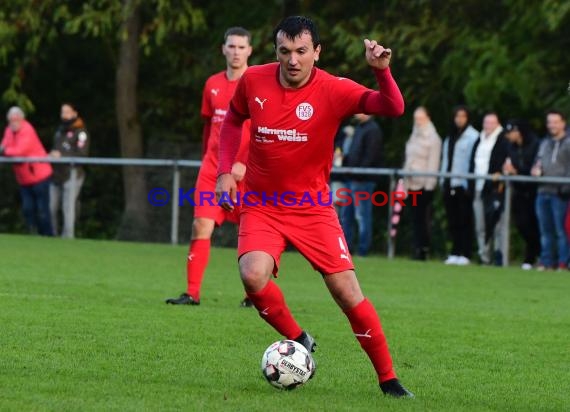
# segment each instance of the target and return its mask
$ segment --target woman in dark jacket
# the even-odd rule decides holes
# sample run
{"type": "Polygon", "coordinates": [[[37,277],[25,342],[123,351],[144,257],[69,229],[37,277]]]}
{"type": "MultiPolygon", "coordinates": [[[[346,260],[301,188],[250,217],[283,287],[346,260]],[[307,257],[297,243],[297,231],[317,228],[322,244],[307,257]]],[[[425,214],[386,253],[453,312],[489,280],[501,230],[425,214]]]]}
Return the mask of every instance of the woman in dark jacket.
{"type": "MultiPolygon", "coordinates": [[[[512,211],[517,229],[525,241],[526,245],[524,262],[522,266],[523,270],[530,270],[540,252],[540,235],[535,210],[535,202],[537,189],[536,184],[531,183],[515,182],[513,188],[512,211]]],[[[507,122],[505,129],[505,136],[509,142],[508,149],[508,156],[503,167],[504,174],[529,176],[539,148],[539,140],[525,121],[515,119],[507,122]]]]}

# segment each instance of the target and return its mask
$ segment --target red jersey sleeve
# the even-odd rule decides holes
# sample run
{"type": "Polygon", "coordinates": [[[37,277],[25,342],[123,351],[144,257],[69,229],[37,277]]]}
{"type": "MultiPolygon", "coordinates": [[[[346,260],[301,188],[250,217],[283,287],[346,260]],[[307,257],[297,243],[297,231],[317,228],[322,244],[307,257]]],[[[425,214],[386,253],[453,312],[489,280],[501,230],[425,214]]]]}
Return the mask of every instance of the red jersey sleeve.
{"type": "Polygon", "coordinates": [[[374,69],[375,76],[380,89],[380,91],[375,91],[366,95],[361,102],[361,112],[386,116],[395,117],[401,116],[404,112],[405,107],[403,97],[396,82],[391,74],[390,67],[382,70],[374,69]]]}
{"type": "Polygon", "coordinates": [[[249,150],[249,144],[251,132],[251,120],[247,119],[243,124],[242,129],[242,135],[239,149],[234,162],[238,162],[246,164],[248,156],[249,150]]]}
{"type": "Polygon", "coordinates": [[[331,91],[332,106],[337,112],[340,118],[344,118],[359,113],[363,113],[388,116],[398,116],[403,113],[404,105],[402,96],[398,87],[390,72],[389,68],[382,70],[374,70],[375,75],[380,91],[375,91],[353,81],[345,78],[336,78],[335,82],[330,89],[331,91]]]}
{"type": "Polygon", "coordinates": [[[246,119],[243,117],[235,113],[231,106],[230,107],[221,126],[219,149],[218,176],[226,173],[230,173],[241,145],[243,130],[243,124],[246,119]]]}
{"type": "Polygon", "coordinates": [[[248,75],[247,70],[242,76],[239,81],[231,101],[230,106],[238,116],[245,118],[249,118],[249,109],[247,101],[247,89],[248,75]]]}
{"type": "Polygon", "coordinates": [[[214,113],[210,99],[211,93],[207,93],[211,90],[210,83],[210,79],[208,79],[205,84],[203,89],[201,109],[201,115],[204,120],[204,125],[202,137],[202,157],[204,156],[207,150],[211,127],[211,118],[213,117],[214,113]]]}
{"type": "Polygon", "coordinates": [[[202,97],[201,114],[202,117],[209,120],[214,114],[210,99],[211,93],[210,91],[211,87],[210,83],[210,79],[208,79],[204,86],[202,97]]]}
{"type": "Polygon", "coordinates": [[[357,113],[359,113],[359,106],[363,96],[373,91],[372,90],[347,78],[342,77],[338,77],[331,80],[332,83],[329,88],[330,92],[331,106],[336,111],[339,118],[345,118],[357,113]]]}

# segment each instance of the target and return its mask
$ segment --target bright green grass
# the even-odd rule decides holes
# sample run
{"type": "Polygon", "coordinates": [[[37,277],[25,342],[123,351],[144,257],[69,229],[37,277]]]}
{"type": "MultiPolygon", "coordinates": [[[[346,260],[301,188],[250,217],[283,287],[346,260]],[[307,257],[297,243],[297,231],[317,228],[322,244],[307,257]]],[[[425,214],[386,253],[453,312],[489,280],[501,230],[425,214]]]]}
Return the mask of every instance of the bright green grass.
{"type": "Polygon", "coordinates": [[[355,259],[363,289],[380,311],[399,375],[417,397],[414,401],[388,399],[380,395],[372,369],[351,333],[347,321],[329,297],[320,278],[298,254],[288,253],[283,257],[280,284],[298,321],[319,340],[317,376],[305,386],[292,392],[281,392],[266,384],[258,367],[263,350],[279,337],[250,309],[238,308],[242,296],[233,249],[213,249],[205,280],[201,307],[174,307],[165,305],[162,299],[184,291],[185,247],[94,241],[71,241],[0,235],[0,410],[51,410],[55,411],[106,410],[240,410],[247,411],[450,410],[542,411],[570,409],[570,275],[566,273],[542,273],[479,267],[449,268],[438,262],[422,263],[378,258],[355,259]]]}

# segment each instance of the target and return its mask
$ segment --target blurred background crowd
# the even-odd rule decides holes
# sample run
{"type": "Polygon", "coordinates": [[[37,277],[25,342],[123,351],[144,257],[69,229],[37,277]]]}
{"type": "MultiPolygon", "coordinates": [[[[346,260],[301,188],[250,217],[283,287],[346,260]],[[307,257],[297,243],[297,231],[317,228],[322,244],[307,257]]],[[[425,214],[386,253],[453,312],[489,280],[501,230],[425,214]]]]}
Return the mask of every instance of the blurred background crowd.
{"type": "MultiPolygon", "coordinates": [[[[361,40],[367,35],[379,39],[394,50],[392,69],[405,97],[408,111],[401,119],[377,119],[382,138],[382,159],[372,159],[385,167],[414,169],[421,161],[421,141],[435,141],[428,165],[443,170],[465,169],[470,152],[458,133],[461,129],[454,108],[459,102],[472,110],[464,112],[472,129],[461,131],[475,141],[485,135],[511,146],[509,128],[522,135],[525,149],[520,156],[528,160],[537,143],[527,152],[526,143],[531,129],[539,138],[553,133],[547,126],[546,110],[556,107],[562,120],[570,111],[568,62],[564,52],[570,45],[570,6],[564,2],[486,1],[395,1],[369,2],[277,0],[272,5],[256,2],[220,2],[107,0],[72,3],[60,0],[3,0],[0,15],[0,90],[4,113],[16,105],[24,112],[47,153],[58,156],[57,132],[64,137],[70,130],[63,116],[64,109],[88,125],[71,127],[75,142],[85,139],[83,147],[74,146],[78,154],[106,157],[201,159],[200,96],[205,79],[223,65],[220,34],[229,26],[241,25],[252,31],[254,51],[249,64],[274,61],[270,30],[284,15],[308,14],[318,22],[325,48],[319,65],[329,71],[374,86],[362,56],[361,40]]],[[[149,188],[171,186],[171,172],[157,168],[91,166],[79,172],[82,184],[70,194],[81,194],[81,207],[75,232],[80,237],[163,241],[169,238],[169,210],[153,208],[145,201],[149,188]]],[[[467,256],[468,241],[459,223],[465,221],[460,212],[477,203],[477,194],[490,190],[484,187],[472,187],[473,199],[464,199],[460,189],[466,182],[426,179],[406,179],[407,188],[423,187],[428,192],[435,190],[408,220],[405,215],[398,228],[398,244],[413,246],[398,250],[418,258],[429,255],[456,260],[461,257],[493,263],[501,258],[487,240],[501,235],[490,230],[474,213],[475,258],[467,256]]],[[[1,165],[0,174],[4,194],[0,200],[0,232],[27,232],[20,208],[22,194],[9,166],[1,165]]],[[[385,251],[387,208],[374,208],[368,233],[369,251],[385,251]]],[[[65,166],[53,169],[55,185],[47,187],[62,206],[70,198],[65,189],[65,166]]],[[[495,157],[487,169],[503,173],[520,172],[512,153],[495,157]]],[[[517,234],[513,240],[513,253],[525,262],[538,249],[517,234]]],[[[189,238],[192,212],[181,213],[181,242],[189,238]]],[[[53,210],[58,210],[57,202],[49,207],[50,221],[59,234],[66,234],[65,215],[54,226],[53,210]]],[[[197,173],[189,168],[182,173],[182,186],[192,188],[197,173]]],[[[218,244],[232,244],[233,229],[217,238],[218,244]]],[[[475,172],[485,170],[486,162],[471,158],[475,172]]],[[[378,179],[376,188],[388,190],[388,179],[378,179]]],[[[485,211],[484,199],[480,198],[479,209],[485,211]]]]}

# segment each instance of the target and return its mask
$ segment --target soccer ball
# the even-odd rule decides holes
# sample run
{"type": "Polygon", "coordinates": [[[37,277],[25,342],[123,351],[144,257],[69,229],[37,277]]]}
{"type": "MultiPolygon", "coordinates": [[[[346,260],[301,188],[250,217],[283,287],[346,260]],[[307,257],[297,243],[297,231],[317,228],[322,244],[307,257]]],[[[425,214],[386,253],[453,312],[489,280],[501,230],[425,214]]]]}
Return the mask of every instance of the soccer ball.
{"type": "Polygon", "coordinates": [[[262,357],[261,364],[261,368],[263,375],[271,385],[280,389],[291,390],[307,382],[314,372],[315,368],[315,364],[311,355],[304,346],[295,341],[289,340],[282,340],[273,343],[267,348],[262,357]]]}

